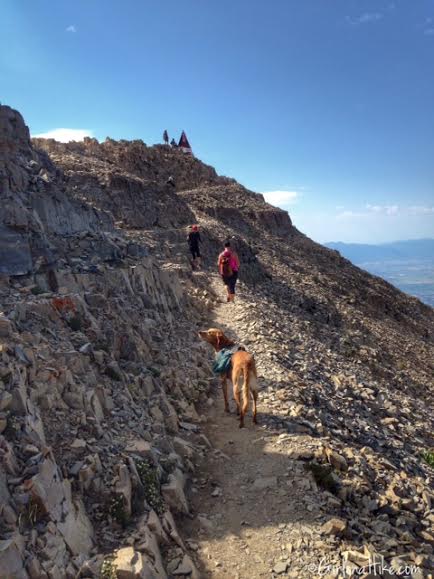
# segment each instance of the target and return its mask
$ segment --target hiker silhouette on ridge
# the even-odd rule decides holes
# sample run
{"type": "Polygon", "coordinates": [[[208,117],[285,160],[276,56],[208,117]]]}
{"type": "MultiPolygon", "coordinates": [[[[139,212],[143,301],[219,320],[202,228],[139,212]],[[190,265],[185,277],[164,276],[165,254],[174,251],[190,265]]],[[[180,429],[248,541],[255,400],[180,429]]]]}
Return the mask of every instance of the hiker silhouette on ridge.
{"type": "Polygon", "coordinates": [[[172,175],[167,179],[166,184],[170,185],[174,187],[176,186],[175,183],[174,177],[172,175]]]}
{"type": "Polygon", "coordinates": [[[164,130],[163,135],[163,140],[165,145],[168,145],[169,143],[169,136],[167,130],[164,130]]]}

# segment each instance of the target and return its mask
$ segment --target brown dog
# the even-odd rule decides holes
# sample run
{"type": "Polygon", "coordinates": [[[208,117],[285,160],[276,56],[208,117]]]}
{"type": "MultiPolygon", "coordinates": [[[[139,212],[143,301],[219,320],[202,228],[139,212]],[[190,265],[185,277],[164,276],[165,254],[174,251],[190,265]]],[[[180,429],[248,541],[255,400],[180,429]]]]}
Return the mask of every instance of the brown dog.
{"type": "MultiPolygon", "coordinates": [[[[240,428],[244,427],[244,416],[248,411],[250,396],[251,393],[253,400],[253,422],[257,424],[257,373],[254,359],[252,355],[243,350],[235,352],[231,358],[231,366],[229,370],[222,375],[222,385],[225,407],[225,411],[229,412],[227,385],[228,378],[232,381],[234,397],[237,405],[237,410],[240,417],[240,428]],[[241,388],[239,382],[242,376],[243,382],[241,388]],[[241,404],[240,393],[242,393],[242,402],[241,404]]],[[[215,351],[218,352],[225,348],[234,346],[234,342],[227,338],[221,330],[215,328],[211,328],[206,331],[199,332],[199,336],[214,347],[215,351]]]]}

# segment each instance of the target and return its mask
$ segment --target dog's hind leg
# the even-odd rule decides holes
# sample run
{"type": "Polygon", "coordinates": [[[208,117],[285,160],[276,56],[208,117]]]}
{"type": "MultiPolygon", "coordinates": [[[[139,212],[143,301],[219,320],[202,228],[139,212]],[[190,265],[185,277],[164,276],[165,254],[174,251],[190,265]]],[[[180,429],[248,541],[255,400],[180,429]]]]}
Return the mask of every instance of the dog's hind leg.
{"type": "Polygon", "coordinates": [[[237,415],[240,415],[241,411],[241,405],[240,394],[239,383],[238,385],[240,375],[239,372],[234,371],[232,374],[233,393],[237,408],[237,415]]]}
{"type": "Polygon", "coordinates": [[[240,420],[239,427],[242,428],[244,427],[244,417],[248,411],[249,401],[249,375],[247,367],[243,367],[243,373],[242,396],[242,402],[240,406],[240,420]]]}
{"type": "Polygon", "coordinates": [[[250,391],[253,401],[253,423],[257,425],[257,400],[258,396],[257,381],[256,369],[254,365],[253,364],[253,369],[251,369],[249,373],[250,377],[250,391]]]}
{"type": "Polygon", "coordinates": [[[225,374],[222,378],[222,387],[224,399],[224,406],[225,412],[229,413],[230,411],[228,401],[228,393],[227,391],[228,387],[227,382],[227,378],[225,374]]]}
{"type": "Polygon", "coordinates": [[[254,390],[252,391],[253,399],[253,423],[256,424],[257,424],[257,397],[258,395],[256,390],[254,390]]]}

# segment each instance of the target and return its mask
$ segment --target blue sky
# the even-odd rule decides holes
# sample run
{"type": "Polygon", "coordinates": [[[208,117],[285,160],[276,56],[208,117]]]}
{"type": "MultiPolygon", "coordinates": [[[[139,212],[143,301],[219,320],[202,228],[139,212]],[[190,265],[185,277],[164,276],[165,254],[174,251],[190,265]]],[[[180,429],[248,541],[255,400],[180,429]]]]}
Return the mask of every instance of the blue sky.
{"type": "Polygon", "coordinates": [[[77,0],[73,2],[45,0],[2,0],[0,27],[0,101],[19,109],[34,135],[61,128],[91,134],[99,138],[142,138],[148,145],[160,141],[163,129],[177,137],[184,128],[198,157],[257,192],[266,192],[269,200],[287,209],[297,227],[317,241],[375,242],[434,236],[434,0],[182,0],[123,0],[77,0]]]}

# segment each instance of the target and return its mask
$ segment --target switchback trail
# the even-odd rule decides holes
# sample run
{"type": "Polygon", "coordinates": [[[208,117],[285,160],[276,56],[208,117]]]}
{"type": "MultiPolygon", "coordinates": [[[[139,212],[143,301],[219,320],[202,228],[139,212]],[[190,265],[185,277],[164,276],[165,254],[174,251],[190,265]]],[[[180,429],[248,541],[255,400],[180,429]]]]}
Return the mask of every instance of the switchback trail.
{"type": "MultiPolygon", "coordinates": [[[[275,381],[273,363],[267,348],[258,354],[250,344],[247,348],[255,354],[260,376],[259,425],[253,426],[250,407],[245,429],[239,429],[232,393],[230,391],[231,415],[223,411],[223,397],[220,387],[216,386],[208,407],[202,411],[208,418],[203,430],[213,447],[199,465],[190,498],[194,517],[184,522],[183,535],[187,536],[202,577],[224,579],[229,578],[249,579],[259,577],[276,577],[313,578],[320,575],[319,563],[323,558],[339,566],[338,541],[332,534],[325,537],[321,527],[332,516],[337,500],[329,493],[321,492],[300,458],[313,456],[320,446],[320,440],[303,433],[290,433],[277,427],[279,407],[279,384],[275,381]]],[[[219,303],[216,307],[213,325],[221,328],[238,343],[244,343],[249,338],[247,334],[248,320],[259,306],[240,293],[235,304],[219,303]]],[[[224,289],[215,277],[212,283],[215,291],[224,298],[224,289]]],[[[257,316],[267,312],[256,311],[257,316]]]]}

